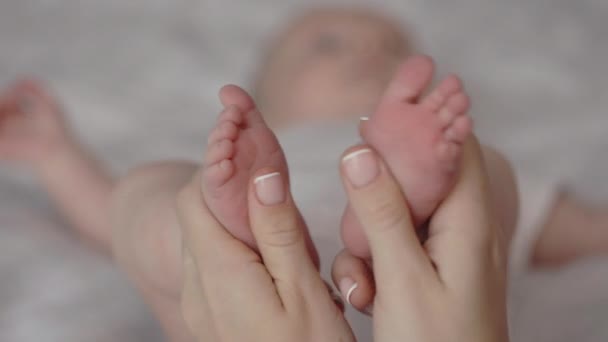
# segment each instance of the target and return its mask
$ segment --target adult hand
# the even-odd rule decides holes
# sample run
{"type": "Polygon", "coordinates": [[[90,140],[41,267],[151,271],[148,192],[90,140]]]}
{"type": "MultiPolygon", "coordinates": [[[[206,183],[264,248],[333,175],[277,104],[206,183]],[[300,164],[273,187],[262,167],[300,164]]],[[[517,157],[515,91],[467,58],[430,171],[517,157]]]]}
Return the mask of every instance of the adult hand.
{"type": "Polygon", "coordinates": [[[272,170],[260,170],[250,183],[249,196],[249,213],[251,226],[260,251],[259,255],[229,234],[227,230],[218,223],[205,205],[200,189],[200,175],[195,176],[193,181],[180,194],[177,201],[178,213],[184,237],[184,286],[181,305],[184,317],[190,330],[198,341],[271,341],[319,342],[354,341],[354,337],[343,315],[342,308],[338,306],[321,277],[306,247],[304,225],[290,195],[285,175],[276,173],[272,170]]]}
{"type": "Polygon", "coordinates": [[[344,251],[335,260],[332,277],[346,299],[359,309],[373,312],[375,341],[440,341],[454,341],[483,342],[508,340],[505,297],[505,259],[498,221],[492,211],[490,194],[478,144],[472,139],[467,144],[460,178],[453,192],[442,204],[430,221],[428,237],[421,243],[410,218],[407,205],[399,186],[377,154],[366,147],[358,147],[350,150],[342,165],[342,174],[351,205],[362,225],[371,247],[373,275],[368,263],[344,251]],[[373,306],[368,306],[373,297],[373,306]]]}

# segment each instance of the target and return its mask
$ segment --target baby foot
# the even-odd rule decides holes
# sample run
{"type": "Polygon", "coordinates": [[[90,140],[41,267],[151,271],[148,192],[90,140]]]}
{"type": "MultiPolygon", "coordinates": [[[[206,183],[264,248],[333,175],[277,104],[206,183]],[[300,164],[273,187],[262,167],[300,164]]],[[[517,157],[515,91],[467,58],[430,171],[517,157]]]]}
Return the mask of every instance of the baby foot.
{"type": "MultiPolygon", "coordinates": [[[[452,76],[445,79],[427,95],[422,95],[431,83],[435,67],[431,59],[426,57],[413,57],[402,65],[386,91],[377,110],[361,128],[362,138],[384,158],[400,185],[408,201],[414,222],[418,225],[423,224],[432,214],[439,204],[450,192],[456,180],[463,144],[472,131],[472,120],[466,113],[469,108],[469,99],[458,77],[452,76]]],[[[353,254],[365,258],[371,256],[365,236],[351,210],[348,208],[343,218],[342,233],[345,244],[353,254]]]]}
{"type": "Polygon", "coordinates": [[[9,87],[0,97],[0,159],[31,163],[37,165],[48,159],[51,154],[60,147],[65,146],[68,140],[65,126],[59,106],[54,99],[43,87],[39,82],[31,80],[22,80],[9,87]]]}
{"type": "Polygon", "coordinates": [[[273,132],[269,129],[250,96],[243,90],[235,86],[228,86],[221,90],[221,99],[225,107],[218,120],[216,126],[210,134],[203,170],[203,178],[204,198],[207,204],[218,220],[237,238],[251,247],[255,247],[255,240],[250,229],[248,215],[247,198],[249,182],[254,173],[261,168],[272,168],[287,176],[287,164],[282,150],[273,132]]]}

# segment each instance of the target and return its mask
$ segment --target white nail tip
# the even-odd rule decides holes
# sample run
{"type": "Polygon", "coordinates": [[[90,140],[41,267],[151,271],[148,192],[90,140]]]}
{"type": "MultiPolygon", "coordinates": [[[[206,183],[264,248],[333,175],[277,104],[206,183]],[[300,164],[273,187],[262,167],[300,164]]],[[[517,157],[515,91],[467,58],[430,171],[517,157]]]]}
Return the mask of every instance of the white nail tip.
{"type": "Polygon", "coordinates": [[[362,154],[369,153],[372,151],[369,149],[362,149],[351,153],[347,155],[343,158],[343,162],[347,161],[356,157],[362,154]]]}
{"type": "Polygon", "coordinates": [[[353,293],[358,287],[358,285],[356,282],[355,284],[351,286],[349,290],[347,291],[346,298],[347,303],[352,306],[351,300],[350,300],[353,293]]]}
{"type": "Polygon", "coordinates": [[[369,121],[370,119],[370,118],[366,116],[363,116],[359,118],[361,119],[359,120],[364,121],[369,121]]]}
{"type": "Polygon", "coordinates": [[[280,176],[280,174],[279,172],[275,172],[273,173],[272,173],[257,177],[254,181],[255,185],[256,184],[267,179],[275,177],[280,176]]]}

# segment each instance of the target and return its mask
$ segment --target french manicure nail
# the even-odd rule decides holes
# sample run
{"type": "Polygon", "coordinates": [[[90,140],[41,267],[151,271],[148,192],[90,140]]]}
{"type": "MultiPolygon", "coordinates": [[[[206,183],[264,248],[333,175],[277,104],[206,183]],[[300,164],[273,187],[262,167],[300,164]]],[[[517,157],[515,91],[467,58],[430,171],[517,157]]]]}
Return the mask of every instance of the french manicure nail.
{"type": "Polygon", "coordinates": [[[362,149],[353,152],[344,157],[343,160],[346,175],[353,186],[357,188],[363,187],[371,183],[376,178],[379,173],[379,168],[377,160],[370,149],[362,149]]]}
{"type": "Polygon", "coordinates": [[[354,282],[351,278],[343,278],[339,283],[339,288],[342,295],[348,304],[352,306],[351,299],[351,297],[354,292],[358,287],[358,284],[354,282]]]}
{"type": "Polygon", "coordinates": [[[258,199],[260,203],[267,206],[271,206],[280,204],[284,202],[286,197],[285,190],[285,185],[281,176],[280,172],[274,172],[261,176],[257,177],[254,181],[256,194],[258,199]]]}

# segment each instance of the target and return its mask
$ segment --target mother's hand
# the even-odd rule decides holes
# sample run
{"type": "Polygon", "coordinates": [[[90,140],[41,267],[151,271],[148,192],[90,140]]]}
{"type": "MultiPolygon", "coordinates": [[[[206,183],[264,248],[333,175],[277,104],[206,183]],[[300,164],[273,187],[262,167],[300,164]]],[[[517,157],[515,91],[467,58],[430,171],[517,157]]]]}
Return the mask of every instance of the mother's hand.
{"type": "MultiPolygon", "coordinates": [[[[472,138],[467,144],[460,178],[454,190],[441,205],[430,222],[428,236],[422,245],[411,221],[406,202],[398,185],[380,158],[374,153],[360,153],[343,164],[342,171],[351,206],[362,225],[370,244],[373,261],[373,274],[367,262],[357,258],[344,251],[336,258],[333,271],[334,280],[347,300],[362,311],[373,298],[373,312],[375,341],[448,341],[491,342],[508,340],[505,297],[505,261],[498,222],[492,211],[487,177],[483,168],[479,146],[472,138]],[[350,176],[359,177],[353,181],[350,176]]],[[[366,147],[358,147],[349,152],[354,152],[366,147]]]]}
{"type": "Polygon", "coordinates": [[[306,247],[304,225],[290,195],[285,175],[277,174],[272,170],[261,170],[257,173],[259,182],[252,180],[249,187],[249,213],[251,226],[260,251],[259,255],[234,238],[214,218],[202,199],[200,188],[200,176],[195,176],[192,182],[180,194],[177,205],[184,238],[184,287],[182,297],[182,311],[190,330],[199,341],[293,341],[297,342],[322,341],[355,341],[351,330],[344,318],[342,310],[336,305],[306,247]],[[273,191],[272,197],[268,197],[268,191],[273,191]]]}

